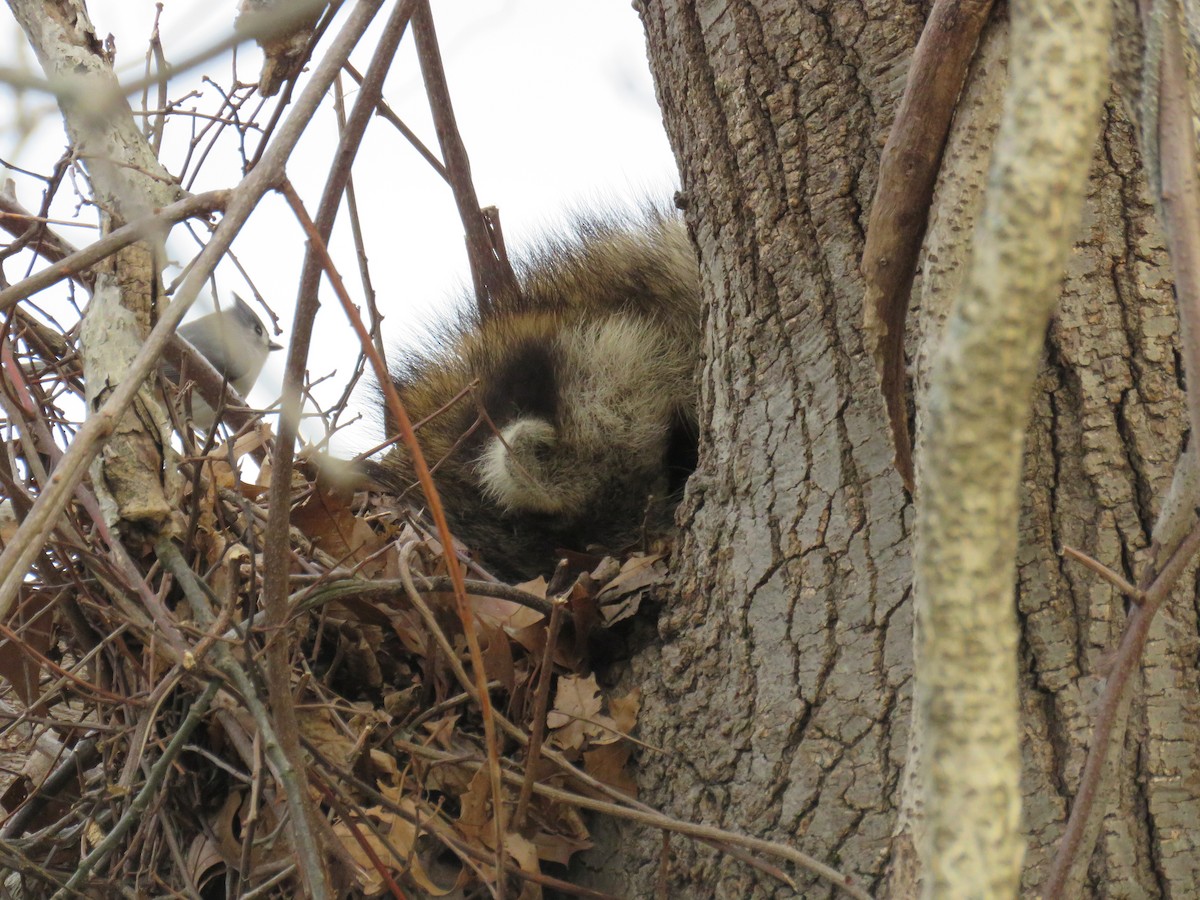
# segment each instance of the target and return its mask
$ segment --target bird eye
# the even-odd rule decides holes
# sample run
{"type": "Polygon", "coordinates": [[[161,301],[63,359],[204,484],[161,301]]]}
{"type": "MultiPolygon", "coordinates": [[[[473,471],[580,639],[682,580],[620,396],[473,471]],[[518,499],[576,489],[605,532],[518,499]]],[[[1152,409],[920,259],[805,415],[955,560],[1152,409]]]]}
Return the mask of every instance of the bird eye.
{"type": "Polygon", "coordinates": [[[264,334],[263,327],[260,323],[256,323],[255,326],[256,335],[261,336],[264,334]]]}

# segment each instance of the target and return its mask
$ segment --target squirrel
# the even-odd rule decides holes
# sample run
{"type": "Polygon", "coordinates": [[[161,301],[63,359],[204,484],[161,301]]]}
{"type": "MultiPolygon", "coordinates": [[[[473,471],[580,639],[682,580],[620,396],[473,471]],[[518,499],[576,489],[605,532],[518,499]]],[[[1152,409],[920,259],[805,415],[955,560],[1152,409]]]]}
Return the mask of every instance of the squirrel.
{"type": "MultiPolygon", "coordinates": [[[[389,374],[416,431],[454,532],[500,574],[528,579],[553,567],[560,549],[581,550],[595,546],[618,552],[643,535],[668,531],[684,482],[696,465],[697,433],[695,375],[699,353],[701,310],[698,265],[686,228],[677,216],[653,211],[638,218],[579,218],[565,237],[548,240],[514,263],[519,290],[496,298],[486,314],[464,304],[457,318],[440,326],[429,346],[394,361],[389,374]]],[[[407,450],[399,446],[388,453],[378,469],[386,487],[404,491],[416,480],[407,450]]]]}

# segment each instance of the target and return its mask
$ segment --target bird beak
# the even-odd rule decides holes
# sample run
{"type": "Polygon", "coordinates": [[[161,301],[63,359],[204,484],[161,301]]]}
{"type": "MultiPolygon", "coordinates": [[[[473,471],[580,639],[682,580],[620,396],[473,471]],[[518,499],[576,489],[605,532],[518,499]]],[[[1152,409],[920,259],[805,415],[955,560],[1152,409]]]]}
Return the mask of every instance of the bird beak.
{"type": "Polygon", "coordinates": [[[268,347],[269,351],[273,351],[283,349],[283,345],[273,342],[269,342],[268,347]]]}

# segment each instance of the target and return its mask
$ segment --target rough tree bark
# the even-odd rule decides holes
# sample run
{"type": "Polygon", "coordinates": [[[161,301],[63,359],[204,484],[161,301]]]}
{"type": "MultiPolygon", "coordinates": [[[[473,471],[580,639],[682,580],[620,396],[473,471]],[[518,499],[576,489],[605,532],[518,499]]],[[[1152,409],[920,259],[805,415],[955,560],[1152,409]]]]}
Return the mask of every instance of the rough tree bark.
{"type": "MultiPolygon", "coordinates": [[[[660,622],[661,642],[636,658],[631,676],[645,691],[640,737],[667,752],[641,756],[642,798],[672,814],[790,843],[836,867],[879,896],[911,896],[918,868],[912,845],[917,806],[902,803],[912,707],[911,506],[892,464],[884,407],[863,341],[859,261],[879,156],[925,12],[909,3],[738,2],[639,2],[666,125],[680,164],[687,219],[695,232],[706,289],[701,465],[685,500],[680,592],[660,622]]],[[[1068,268],[1035,393],[1022,487],[1017,585],[1026,893],[1041,885],[1076,788],[1091,730],[1093,697],[1125,617],[1122,597],[1093,574],[1059,557],[1062,545],[1073,545],[1133,580],[1185,434],[1170,272],[1128,112],[1139,52],[1135,10],[1119,10],[1114,80],[1091,170],[1082,229],[1068,268]]],[[[1200,690],[1193,672],[1198,623],[1195,576],[1189,573],[1158,620],[1130,709],[1130,728],[1094,856],[1072,896],[1196,896],[1200,888],[1200,690]]],[[[1001,7],[985,32],[947,147],[913,300],[908,342],[918,411],[940,325],[962,283],[1006,81],[1007,28],[1001,7]]],[[[672,842],[668,896],[791,897],[793,892],[735,861],[678,840],[672,842]]],[[[663,852],[658,835],[629,828],[617,835],[597,881],[621,896],[653,896],[663,852]]],[[[804,897],[826,896],[832,890],[797,873],[804,897]]]]}

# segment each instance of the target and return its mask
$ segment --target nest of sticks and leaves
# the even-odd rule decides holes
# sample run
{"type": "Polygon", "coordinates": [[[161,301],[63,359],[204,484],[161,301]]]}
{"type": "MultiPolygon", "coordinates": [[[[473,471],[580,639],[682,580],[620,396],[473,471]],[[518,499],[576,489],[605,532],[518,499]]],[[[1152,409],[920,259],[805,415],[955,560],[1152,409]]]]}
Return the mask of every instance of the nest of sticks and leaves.
{"type": "MultiPolygon", "coordinates": [[[[628,768],[638,704],[637,691],[603,695],[589,661],[589,636],[631,613],[663,569],[656,556],[612,562],[549,593],[544,581],[513,588],[471,571],[465,583],[470,640],[465,633],[440,545],[395,499],[353,488],[309,460],[300,460],[290,484],[286,623],[274,636],[286,650],[291,726],[270,699],[265,650],[273,635],[260,611],[269,492],[263,470],[253,483],[238,477],[240,458],[273,442],[265,425],[183,453],[183,537],[140,547],[109,532],[89,486],[82,486],[28,575],[5,627],[0,663],[9,693],[2,708],[8,771],[0,860],[25,896],[46,896],[60,889],[86,895],[295,896],[303,879],[292,832],[287,780],[297,778],[276,742],[280,728],[295,727],[306,765],[306,799],[320,820],[322,860],[340,894],[466,896],[483,884],[496,889],[497,848],[513,896],[536,896],[544,886],[579,894],[561,880],[569,859],[589,844],[588,809],[637,809],[628,768]],[[504,822],[496,821],[489,756],[498,768],[504,822]],[[490,728],[485,728],[475,672],[486,671],[490,728]]],[[[17,330],[14,347],[19,370],[38,373],[21,397],[21,426],[4,434],[9,469],[4,492],[19,502],[39,488],[38,470],[53,466],[55,445],[75,432],[57,401],[79,388],[73,362],[45,358],[33,337],[17,330]]]]}

